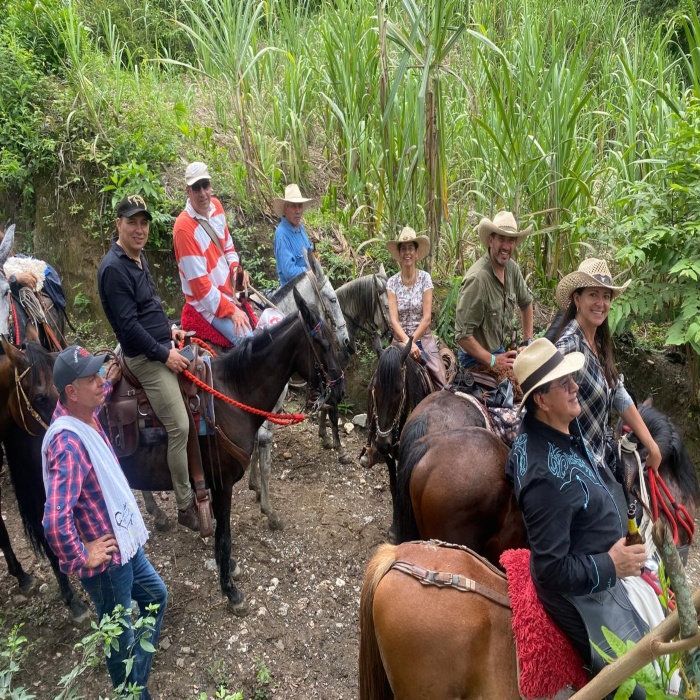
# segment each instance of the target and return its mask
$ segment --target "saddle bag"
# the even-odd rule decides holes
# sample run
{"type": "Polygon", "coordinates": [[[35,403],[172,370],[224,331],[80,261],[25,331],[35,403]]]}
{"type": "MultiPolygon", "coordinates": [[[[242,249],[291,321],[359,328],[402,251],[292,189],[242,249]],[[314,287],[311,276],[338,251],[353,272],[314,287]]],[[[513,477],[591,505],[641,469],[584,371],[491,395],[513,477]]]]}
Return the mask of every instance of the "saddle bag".
{"type": "MultiPolygon", "coordinates": [[[[139,421],[149,419],[154,423],[156,420],[142,388],[134,387],[125,373],[116,384],[109,401],[105,406],[103,424],[113,447],[118,458],[127,457],[133,454],[139,445],[140,426],[139,421]]],[[[158,432],[164,433],[159,427],[158,432]]]]}

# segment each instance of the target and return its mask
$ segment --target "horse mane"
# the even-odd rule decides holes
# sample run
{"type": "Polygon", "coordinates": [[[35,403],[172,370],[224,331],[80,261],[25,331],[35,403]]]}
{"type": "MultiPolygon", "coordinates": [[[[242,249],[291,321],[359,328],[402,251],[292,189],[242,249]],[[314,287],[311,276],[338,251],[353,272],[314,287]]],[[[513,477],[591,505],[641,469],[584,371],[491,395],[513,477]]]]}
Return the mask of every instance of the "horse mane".
{"type": "Polygon", "coordinates": [[[24,351],[28,362],[30,366],[30,380],[33,385],[39,384],[42,378],[46,376],[52,376],[54,363],[54,356],[38,342],[30,341],[25,344],[24,351]]]}
{"type": "Polygon", "coordinates": [[[641,405],[639,409],[640,414],[657,444],[662,456],[662,464],[667,464],[676,477],[681,492],[691,497],[694,502],[698,503],[699,487],[695,467],[686,449],[683,441],[676,427],[669,417],[652,407],[641,405]]]}
{"type": "Polygon", "coordinates": [[[426,418],[422,415],[417,418],[407,422],[402,433],[399,445],[399,454],[397,464],[395,504],[396,520],[396,544],[421,539],[416,521],[410,494],[410,481],[413,469],[424,456],[428,448],[427,441],[420,439],[426,435],[427,431],[426,418]]]}
{"type": "Polygon", "coordinates": [[[373,319],[375,302],[374,289],[375,282],[374,275],[368,275],[350,281],[344,284],[337,289],[335,291],[344,316],[359,319],[364,318],[369,319],[373,319]]]}
{"type": "MultiPolygon", "coordinates": [[[[245,384],[251,365],[260,361],[260,357],[269,350],[270,344],[274,343],[276,338],[283,334],[298,318],[298,313],[291,313],[284,317],[279,323],[256,332],[243,340],[222,356],[214,360],[222,367],[225,378],[236,389],[248,389],[245,384]]],[[[327,343],[327,347],[332,347],[335,338],[327,324],[323,323],[321,327],[321,343],[327,343]]],[[[307,304],[310,313],[315,320],[321,319],[315,304],[307,304]]]]}
{"type": "MultiPolygon", "coordinates": [[[[376,372],[376,385],[384,388],[399,386],[402,382],[403,374],[401,357],[402,349],[395,346],[389,346],[380,357],[376,372]]],[[[405,359],[406,371],[406,405],[410,411],[424,398],[424,387],[421,368],[410,356],[405,359]]]]}

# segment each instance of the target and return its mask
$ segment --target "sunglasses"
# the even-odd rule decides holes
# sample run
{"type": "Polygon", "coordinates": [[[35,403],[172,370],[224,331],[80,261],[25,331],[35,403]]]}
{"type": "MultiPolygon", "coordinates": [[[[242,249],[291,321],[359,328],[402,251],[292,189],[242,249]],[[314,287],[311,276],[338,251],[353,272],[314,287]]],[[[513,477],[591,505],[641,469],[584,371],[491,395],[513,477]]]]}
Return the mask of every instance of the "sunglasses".
{"type": "Polygon", "coordinates": [[[196,192],[198,192],[201,190],[208,190],[211,185],[211,180],[201,180],[191,185],[191,189],[196,192]]]}

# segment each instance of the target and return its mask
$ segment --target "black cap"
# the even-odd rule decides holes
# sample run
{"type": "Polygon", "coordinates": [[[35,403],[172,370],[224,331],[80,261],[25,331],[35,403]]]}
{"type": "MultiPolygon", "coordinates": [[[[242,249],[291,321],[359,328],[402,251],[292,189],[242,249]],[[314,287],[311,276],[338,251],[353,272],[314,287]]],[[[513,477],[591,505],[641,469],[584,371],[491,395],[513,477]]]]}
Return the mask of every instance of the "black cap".
{"type": "Polygon", "coordinates": [[[77,345],[73,345],[63,350],[57,357],[54,366],[54,384],[59,392],[63,392],[67,385],[71,384],[78,378],[88,377],[98,372],[100,368],[109,357],[106,355],[94,356],[82,347],[77,345]]]}
{"type": "Polygon", "coordinates": [[[138,213],[144,213],[149,221],[152,221],[152,216],[148,210],[144,199],[139,195],[127,195],[119,203],[117,207],[117,218],[130,217],[138,213]]]}

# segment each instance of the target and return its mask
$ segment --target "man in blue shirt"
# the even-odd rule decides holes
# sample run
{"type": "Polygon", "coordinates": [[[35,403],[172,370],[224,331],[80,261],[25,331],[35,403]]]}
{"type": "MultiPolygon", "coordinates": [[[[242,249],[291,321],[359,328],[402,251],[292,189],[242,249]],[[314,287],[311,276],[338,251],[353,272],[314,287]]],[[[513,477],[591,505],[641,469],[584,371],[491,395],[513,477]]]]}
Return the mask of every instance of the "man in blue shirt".
{"type": "Polygon", "coordinates": [[[305,251],[314,249],[301,222],[303,211],[310,205],[313,200],[302,197],[298,185],[290,184],[285,189],[284,197],[274,199],[273,204],[273,211],[281,220],[275,231],[274,242],[274,251],[279,279],[281,287],[295,277],[308,269],[305,251]]]}

